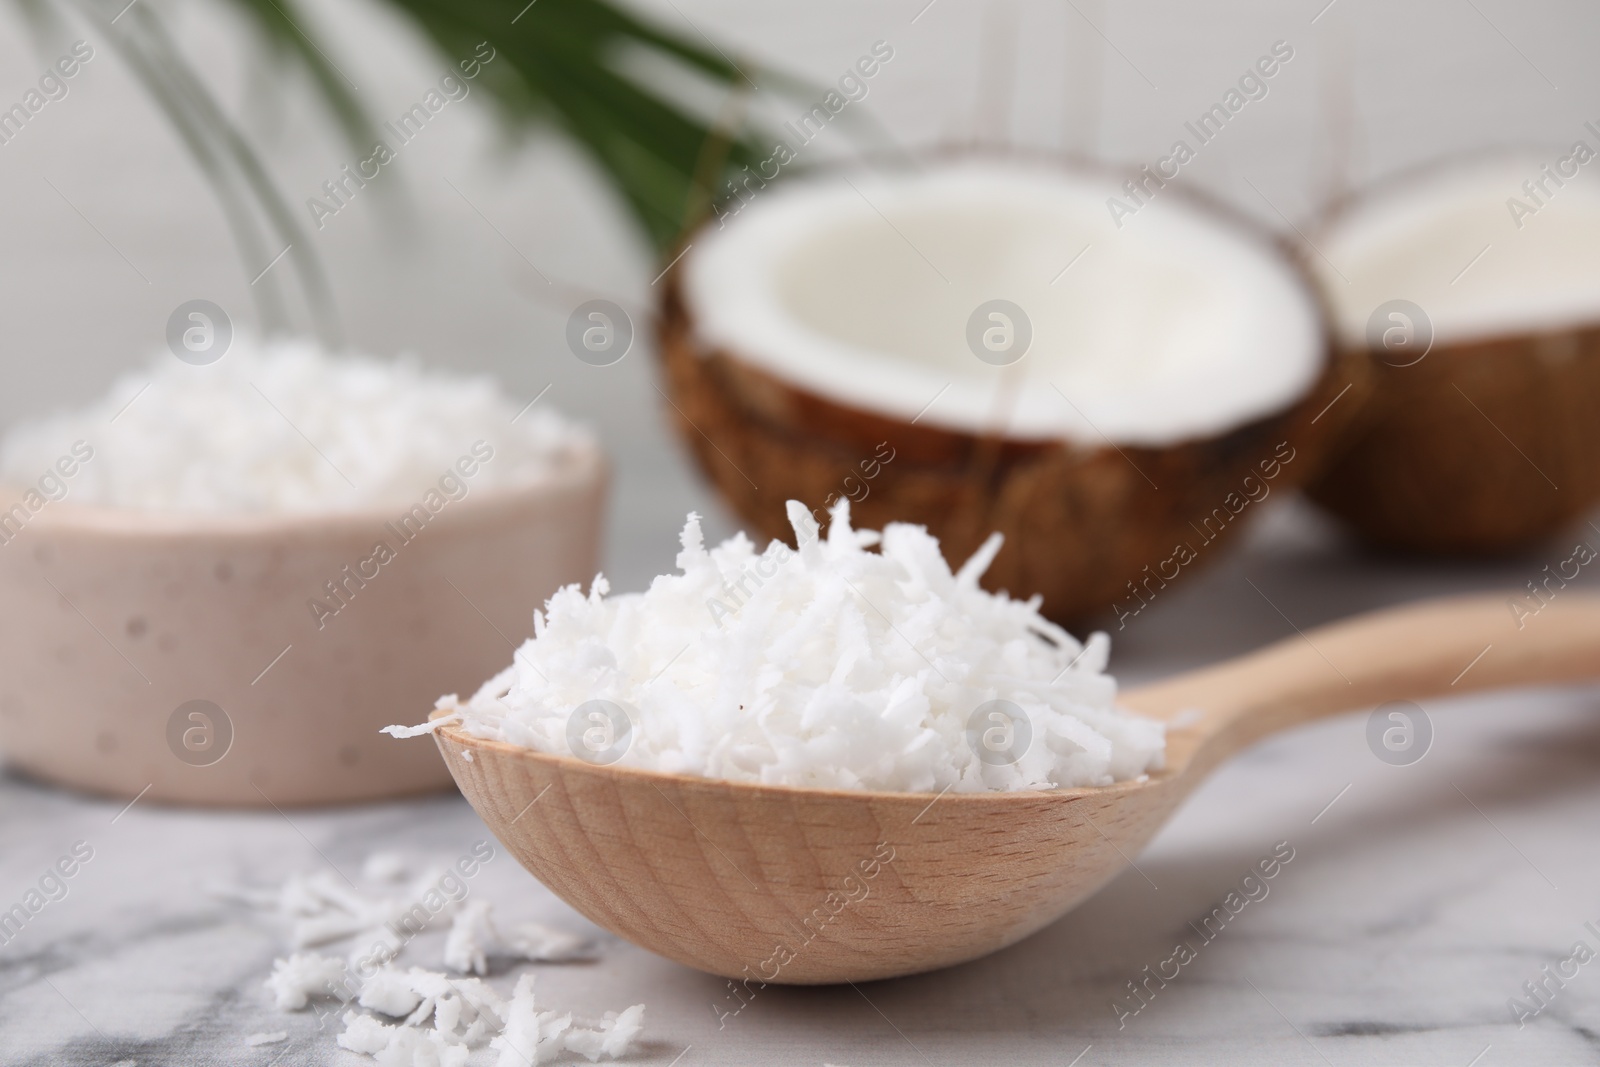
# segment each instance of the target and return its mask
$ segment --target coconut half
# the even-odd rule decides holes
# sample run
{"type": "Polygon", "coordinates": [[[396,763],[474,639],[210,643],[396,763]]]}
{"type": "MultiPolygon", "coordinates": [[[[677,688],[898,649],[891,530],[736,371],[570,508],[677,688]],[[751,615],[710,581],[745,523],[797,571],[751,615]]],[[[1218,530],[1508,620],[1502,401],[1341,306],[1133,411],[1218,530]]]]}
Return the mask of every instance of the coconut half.
{"type": "Polygon", "coordinates": [[[770,537],[783,534],[785,499],[800,498],[817,508],[849,496],[863,522],[911,521],[928,526],[959,559],[996,528],[1008,538],[986,581],[1015,595],[1042,594],[1053,618],[1073,618],[1126,601],[1129,611],[1215,553],[1211,542],[1236,530],[1254,495],[1303,481],[1341,418],[1311,422],[1348,380],[1331,369],[1319,304],[1297,268],[1273,243],[1221,212],[1169,187],[1117,220],[1108,201],[1134,202],[1118,180],[1105,173],[1014,161],[955,161],[888,176],[833,174],[790,180],[735,204],[691,238],[666,281],[660,345],[684,432],[706,471],[746,519],[770,537]],[[1192,559],[1162,568],[1185,543],[1192,559]]]}
{"type": "Polygon", "coordinates": [[[1374,375],[1373,395],[1347,449],[1310,488],[1312,497],[1374,542],[1407,549],[1456,553],[1499,552],[1551,535],[1600,502],[1600,218],[1600,166],[1594,149],[1582,142],[1563,152],[1515,153],[1437,164],[1375,188],[1334,215],[1317,240],[1316,272],[1328,299],[1341,348],[1366,355],[1374,375]]]}

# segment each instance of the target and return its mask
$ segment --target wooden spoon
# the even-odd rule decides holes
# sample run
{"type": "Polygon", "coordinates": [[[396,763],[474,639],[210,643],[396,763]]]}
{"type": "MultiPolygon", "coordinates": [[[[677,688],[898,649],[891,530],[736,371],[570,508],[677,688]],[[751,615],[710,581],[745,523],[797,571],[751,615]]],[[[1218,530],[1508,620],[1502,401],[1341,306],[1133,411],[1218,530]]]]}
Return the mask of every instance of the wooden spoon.
{"type": "Polygon", "coordinates": [[[1017,942],[1055,920],[1117,875],[1198,783],[1221,761],[1269,733],[1342,711],[1490,688],[1600,678],[1600,598],[1566,592],[1518,628],[1505,599],[1490,597],[1437,600],[1361,616],[1282,641],[1256,653],[1124,694],[1125,707],[1169,722],[1166,768],[1142,781],[1051,791],[939,795],[768,787],[606,766],[472,738],[449,726],[436,731],[436,740],[461,790],[495,834],[529,871],[592,921],[644,947],[697,969],[745,981],[808,984],[867,980],[921,972],[977,958],[1017,942]]]}

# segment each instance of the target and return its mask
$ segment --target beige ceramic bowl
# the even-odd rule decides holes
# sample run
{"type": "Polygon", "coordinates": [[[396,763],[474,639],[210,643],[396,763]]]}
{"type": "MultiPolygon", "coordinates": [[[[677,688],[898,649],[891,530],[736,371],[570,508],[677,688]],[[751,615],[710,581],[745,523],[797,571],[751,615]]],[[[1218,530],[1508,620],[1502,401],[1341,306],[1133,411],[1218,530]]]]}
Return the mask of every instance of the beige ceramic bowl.
{"type": "Polygon", "coordinates": [[[432,746],[396,742],[378,731],[398,719],[421,722],[441,693],[472,691],[511,661],[513,646],[531,635],[532,610],[561,585],[594,577],[607,473],[602,456],[588,451],[541,482],[512,489],[478,489],[444,506],[423,525],[397,529],[405,506],[314,516],[191,516],[48,504],[0,545],[0,757],[29,776],[96,793],[193,804],[280,806],[358,801],[447,788],[452,778],[432,746]],[[342,583],[342,604],[328,593],[329,582],[342,583]],[[374,551],[380,540],[390,547],[392,559],[374,551]]]}

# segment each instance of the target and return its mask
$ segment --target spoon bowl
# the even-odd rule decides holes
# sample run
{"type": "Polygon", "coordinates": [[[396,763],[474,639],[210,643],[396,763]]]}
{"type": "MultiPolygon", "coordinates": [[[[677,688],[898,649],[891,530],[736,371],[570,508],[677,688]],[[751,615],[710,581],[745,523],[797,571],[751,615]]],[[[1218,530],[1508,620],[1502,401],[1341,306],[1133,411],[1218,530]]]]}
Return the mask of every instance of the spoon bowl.
{"type": "Polygon", "coordinates": [[[473,737],[448,724],[434,735],[451,773],[473,807],[521,864],[589,919],[633,942],[691,967],[748,983],[820,984],[894,977],[961,963],[1009,946],[1049,924],[1121,872],[1199,782],[1221,761],[1269,733],[1341,711],[1475,690],[1600,678],[1600,598],[1568,594],[1519,630],[1501,597],[1454,598],[1382,611],[1315,630],[1237,659],[1123,694],[1124,707],[1169,723],[1165,770],[1109,786],[1042,791],[928,794],[822,790],[756,785],[600,765],[473,737]]]}

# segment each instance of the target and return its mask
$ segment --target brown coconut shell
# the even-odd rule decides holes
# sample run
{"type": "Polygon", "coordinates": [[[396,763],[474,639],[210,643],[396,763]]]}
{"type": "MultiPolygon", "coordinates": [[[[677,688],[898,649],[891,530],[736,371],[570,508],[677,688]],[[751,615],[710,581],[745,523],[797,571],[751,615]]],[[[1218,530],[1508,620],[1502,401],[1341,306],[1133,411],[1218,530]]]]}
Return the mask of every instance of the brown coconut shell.
{"type": "MultiPolygon", "coordinates": [[[[1306,485],[1307,496],[1373,544],[1402,551],[1477,556],[1504,554],[1550,538],[1600,504],[1600,322],[1565,329],[1435,345],[1416,363],[1397,367],[1381,353],[1360,345],[1345,354],[1365,359],[1372,390],[1338,454],[1306,485]]],[[[1404,170],[1332,203],[1315,229],[1326,236],[1348,215],[1373,198],[1425,183],[1456,168],[1514,152],[1458,153],[1404,170]]],[[[1542,154],[1535,145],[1521,151],[1542,154]]]]}
{"type": "Polygon", "coordinates": [[[1366,350],[1353,353],[1368,361],[1374,389],[1344,451],[1307,487],[1310,497],[1374,543],[1404,550],[1453,554],[1499,554],[1551,537],[1600,504],[1600,324],[1570,330],[1437,346],[1412,366],[1391,366],[1366,350]]]}
{"type": "Polygon", "coordinates": [[[1287,410],[1216,436],[1165,447],[1086,447],[1063,441],[1010,441],[906,422],[824,398],[778,379],[735,353],[705,348],[687,312],[676,267],[667,276],[658,327],[659,347],[680,430],[708,477],[755,532],[770,538],[792,539],[784,502],[795,498],[820,512],[839,497],[852,497],[852,522],[867,529],[898,521],[924,525],[941,540],[947,559],[961,562],[994,530],[1005,535],[1005,545],[984,578],[985,587],[1023,597],[1041,593],[1048,616],[1068,623],[1114,609],[1120,618],[1216,558],[1261,508],[1248,502],[1249,476],[1260,481],[1275,459],[1290,455],[1266,484],[1272,494],[1300,485],[1315,472],[1347,429],[1366,392],[1367,360],[1332,357],[1314,388],[1287,410]],[[1185,544],[1194,558],[1176,565],[1170,562],[1185,544]],[[894,452],[887,463],[881,445],[894,452]]]}

